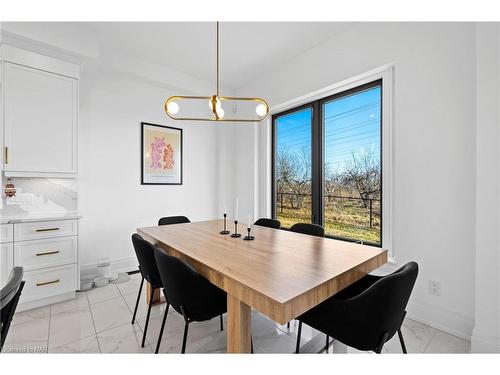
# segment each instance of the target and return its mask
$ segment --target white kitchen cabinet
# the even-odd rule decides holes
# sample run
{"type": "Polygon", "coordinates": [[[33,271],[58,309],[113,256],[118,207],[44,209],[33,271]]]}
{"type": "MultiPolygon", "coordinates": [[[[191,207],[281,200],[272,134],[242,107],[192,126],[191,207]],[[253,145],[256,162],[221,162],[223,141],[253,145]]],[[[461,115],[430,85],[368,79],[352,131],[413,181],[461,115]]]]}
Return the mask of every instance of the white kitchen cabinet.
{"type": "Polygon", "coordinates": [[[1,243],[0,246],[0,288],[4,286],[7,282],[8,278],[13,267],[13,243],[1,243]]]}
{"type": "Polygon", "coordinates": [[[13,224],[1,224],[0,227],[0,288],[3,287],[6,283],[13,267],[13,224]]]}
{"type": "Polygon", "coordinates": [[[3,66],[2,90],[4,125],[4,170],[7,176],[71,176],[76,174],[77,170],[76,150],[77,140],[78,96],[78,80],[74,78],[4,61],[3,66]]]}
{"type": "Polygon", "coordinates": [[[13,265],[23,267],[26,284],[20,299],[18,310],[21,311],[57,302],[75,297],[75,291],[79,289],[78,226],[78,220],[75,218],[21,222],[13,224],[13,247],[10,248],[13,255],[13,265]]]}

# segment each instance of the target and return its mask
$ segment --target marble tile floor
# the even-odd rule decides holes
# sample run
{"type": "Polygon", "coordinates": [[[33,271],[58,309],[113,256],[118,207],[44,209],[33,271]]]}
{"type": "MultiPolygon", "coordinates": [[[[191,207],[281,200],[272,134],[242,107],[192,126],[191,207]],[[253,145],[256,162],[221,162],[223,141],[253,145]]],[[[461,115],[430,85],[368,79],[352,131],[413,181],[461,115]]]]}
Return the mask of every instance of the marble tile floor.
{"type": "MultiPolygon", "coordinates": [[[[152,353],[155,348],[165,304],[153,306],[145,348],[140,348],[147,309],[143,291],[135,325],[130,324],[140,282],[140,275],[133,275],[128,283],[113,284],[86,292],[79,292],[75,299],[15,314],[3,352],[9,353],[152,353]]],[[[467,353],[470,349],[470,342],[406,318],[402,329],[406,344],[409,353],[467,353]]],[[[289,330],[285,325],[279,325],[253,310],[252,315],[252,332],[255,353],[293,353],[295,349],[297,322],[293,321],[289,330]]],[[[226,349],[226,331],[220,331],[219,318],[213,320],[190,325],[187,346],[187,353],[224,353],[226,349]]],[[[159,353],[180,353],[184,323],[183,318],[173,310],[169,312],[159,353]]],[[[301,353],[324,353],[324,335],[303,324],[301,353]]],[[[337,341],[330,344],[329,353],[364,353],[345,346],[337,341]]],[[[401,353],[401,348],[396,334],[384,347],[383,353],[401,353]]],[[[228,324],[224,315],[224,325],[228,324]]]]}

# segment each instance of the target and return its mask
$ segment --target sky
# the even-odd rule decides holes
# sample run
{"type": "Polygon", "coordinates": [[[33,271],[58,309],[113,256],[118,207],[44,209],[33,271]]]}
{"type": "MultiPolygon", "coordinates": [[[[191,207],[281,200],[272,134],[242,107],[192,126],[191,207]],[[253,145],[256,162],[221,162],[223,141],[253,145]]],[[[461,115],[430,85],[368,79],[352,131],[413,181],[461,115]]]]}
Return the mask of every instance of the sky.
{"type": "MultiPolygon", "coordinates": [[[[352,159],[352,153],[363,149],[376,149],[376,155],[380,156],[380,137],[381,87],[376,87],[325,103],[323,109],[325,143],[324,154],[326,163],[339,172],[343,171],[346,162],[352,159]]],[[[277,118],[277,152],[285,148],[288,152],[301,153],[304,148],[309,154],[311,151],[311,128],[312,108],[307,108],[277,118]]]]}

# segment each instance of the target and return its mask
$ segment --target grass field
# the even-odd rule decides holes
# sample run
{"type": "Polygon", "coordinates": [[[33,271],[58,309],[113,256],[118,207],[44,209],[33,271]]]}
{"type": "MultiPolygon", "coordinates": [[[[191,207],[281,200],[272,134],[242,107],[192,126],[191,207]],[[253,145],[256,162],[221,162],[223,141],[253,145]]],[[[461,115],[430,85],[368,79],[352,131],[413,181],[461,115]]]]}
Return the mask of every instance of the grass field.
{"type": "MultiPolygon", "coordinates": [[[[373,208],[373,219],[372,228],[370,228],[369,221],[369,211],[361,205],[361,201],[349,200],[337,200],[326,202],[324,226],[326,234],[338,237],[364,241],[376,244],[380,244],[380,205],[378,201],[374,201],[373,208]]],[[[282,210],[278,205],[277,210],[277,217],[281,222],[283,227],[288,228],[295,223],[300,222],[311,222],[311,209],[310,202],[305,202],[300,210],[284,206],[282,210]]]]}

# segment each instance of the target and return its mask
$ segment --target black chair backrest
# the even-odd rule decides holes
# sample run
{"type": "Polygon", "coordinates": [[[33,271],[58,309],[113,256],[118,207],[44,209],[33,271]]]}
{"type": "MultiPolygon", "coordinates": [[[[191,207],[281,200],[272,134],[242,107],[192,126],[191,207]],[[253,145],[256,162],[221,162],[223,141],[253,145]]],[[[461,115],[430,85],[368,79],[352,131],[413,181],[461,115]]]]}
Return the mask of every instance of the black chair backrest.
{"type": "MultiPolygon", "coordinates": [[[[382,277],[361,293],[345,301],[349,306],[349,318],[353,323],[348,325],[356,329],[345,333],[347,337],[345,343],[353,346],[361,350],[373,350],[379,346],[381,338],[386,331],[388,333],[387,340],[391,339],[400,327],[405,315],[405,310],[418,275],[418,265],[414,262],[409,262],[393,273],[386,276],[382,277]],[[356,340],[357,342],[348,343],[348,340],[356,340]]],[[[330,318],[335,319],[334,315],[330,318]]]]}
{"type": "Polygon", "coordinates": [[[324,237],[325,235],[324,228],[321,226],[316,224],[304,223],[295,223],[290,229],[291,231],[299,233],[306,234],[319,237],[324,237]]]}
{"type": "Polygon", "coordinates": [[[21,293],[24,286],[23,275],[23,267],[15,267],[11,272],[7,283],[0,291],[0,351],[2,349],[8,333],[13,316],[16,310],[21,293]]]}
{"type": "Polygon", "coordinates": [[[259,218],[254,224],[254,225],[272,228],[275,229],[280,229],[281,227],[281,222],[278,220],[271,219],[265,218],[259,218]]]}
{"type": "Polygon", "coordinates": [[[160,226],[164,225],[179,224],[184,223],[188,223],[192,222],[186,217],[184,216],[170,216],[166,217],[163,217],[159,219],[158,224],[160,226]]]}
{"type": "Polygon", "coordinates": [[[149,242],[145,240],[138,234],[132,234],[132,240],[135,252],[139,263],[139,267],[142,277],[148,281],[154,288],[158,288],[163,286],[161,280],[159,272],[157,266],[154,254],[154,246],[149,242]]]}
{"type": "Polygon", "coordinates": [[[176,257],[168,255],[161,249],[155,247],[155,256],[163,283],[164,287],[165,296],[167,300],[174,309],[181,314],[185,312],[189,320],[202,321],[213,317],[212,310],[222,303],[225,305],[226,297],[225,292],[213,285],[193,268],[189,265],[176,257]]]}

